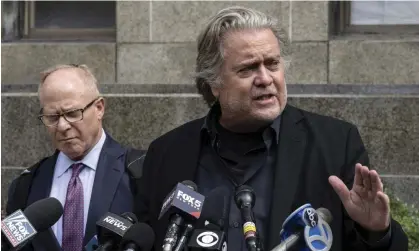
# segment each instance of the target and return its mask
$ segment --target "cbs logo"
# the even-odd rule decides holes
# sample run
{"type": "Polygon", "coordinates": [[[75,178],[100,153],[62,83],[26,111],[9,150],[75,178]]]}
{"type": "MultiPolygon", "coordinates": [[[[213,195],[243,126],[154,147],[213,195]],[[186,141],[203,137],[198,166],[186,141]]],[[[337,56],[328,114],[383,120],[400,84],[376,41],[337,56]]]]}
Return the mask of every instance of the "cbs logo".
{"type": "Polygon", "coordinates": [[[209,247],[213,246],[218,243],[219,239],[219,236],[215,233],[210,231],[206,231],[198,235],[196,240],[198,245],[199,245],[202,247],[209,247]]]}

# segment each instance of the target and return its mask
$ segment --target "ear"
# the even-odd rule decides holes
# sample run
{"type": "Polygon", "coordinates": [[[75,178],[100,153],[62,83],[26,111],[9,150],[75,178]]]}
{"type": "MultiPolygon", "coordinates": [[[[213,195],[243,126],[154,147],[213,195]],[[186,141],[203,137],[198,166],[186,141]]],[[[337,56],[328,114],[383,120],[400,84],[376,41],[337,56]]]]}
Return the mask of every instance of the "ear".
{"type": "Polygon", "coordinates": [[[214,85],[210,87],[213,95],[214,95],[217,100],[219,98],[220,90],[220,85],[214,85]]]}
{"type": "Polygon", "coordinates": [[[105,103],[104,98],[100,98],[97,102],[96,100],[95,106],[98,120],[102,120],[104,115],[105,109],[105,103]]]}

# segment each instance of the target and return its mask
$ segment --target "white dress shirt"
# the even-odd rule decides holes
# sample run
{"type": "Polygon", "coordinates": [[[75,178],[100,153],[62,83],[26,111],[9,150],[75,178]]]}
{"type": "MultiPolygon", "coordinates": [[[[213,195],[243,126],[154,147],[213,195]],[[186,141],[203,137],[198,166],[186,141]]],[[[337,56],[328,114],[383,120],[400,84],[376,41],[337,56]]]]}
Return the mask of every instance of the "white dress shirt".
{"type": "MultiPolygon", "coordinates": [[[[88,213],[96,170],[100,154],[106,138],[106,134],[102,128],[102,135],[100,139],[88,154],[80,161],[74,161],[67,157],[64,153],[60,152],[56,162],[50,196],[59,200],[64,208],[66,197],[68,184],[72,175],[72,169],[68,168],[73,164],[82,162],[86,167],[78,174],[83,186],[84,202],[84,231],[85,233],[88,213]]],[[[62,245],[62,235],[63,221],[61,216],[60,219],[51,227],[60,245],[62,245]]]]}

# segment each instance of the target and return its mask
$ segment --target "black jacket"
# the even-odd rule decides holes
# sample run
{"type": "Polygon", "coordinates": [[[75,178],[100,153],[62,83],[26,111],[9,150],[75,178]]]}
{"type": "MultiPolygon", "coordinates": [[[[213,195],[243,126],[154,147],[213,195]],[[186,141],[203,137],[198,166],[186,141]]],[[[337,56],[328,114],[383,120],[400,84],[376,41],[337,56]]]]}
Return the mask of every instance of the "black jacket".
{"type": "MultiPolygon", "coordinates": [[[[340,120],[312,113],[287,105],[281,116],[280,137],[277,155],[276,168],[268,233],[268,242],[267,251],[280,243],[279,233],[283,222],[288,215],[303,204],[310,203],[315,208],[324,207],[330,210],[333,216],[333,221],[330,225],[333,233],[333,251],[348,250],[369,250],[354,229],[354,222],[348,217],[339,198],[327,180],[331,174],[340,177],[350,189],[353,183],[355,166],[358,162],[369,167],[369,161],[367,153],[358,131],[354,125],[340,120]]],[[[152,227],[156,234],[155,250],[161,250],[162,243],[168,223],[168,217],[157,220],[164,199],[177,183],[186,180],[194,180],[199,160],[201,145],[200,131],[204,122],[203,118],[187,123],[167,133],[153,141],[150,146],[144,162],[143,176],[138,189],[138,194],[134,205],[136,213],[140,220],[148,222],[152,227]]],[[[392,219],[391,226],[391,243],[388,251],[407,251],[408,240],[400,225],[392,219]]]]}

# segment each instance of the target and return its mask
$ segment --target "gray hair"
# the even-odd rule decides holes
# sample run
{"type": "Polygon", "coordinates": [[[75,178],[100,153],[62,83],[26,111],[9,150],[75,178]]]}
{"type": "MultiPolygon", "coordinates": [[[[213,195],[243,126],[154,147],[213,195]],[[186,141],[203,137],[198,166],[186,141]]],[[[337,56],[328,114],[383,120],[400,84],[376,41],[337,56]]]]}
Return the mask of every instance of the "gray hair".
{"type": "Polygon", "coordinates": [[[247,29],[269,29],[273,32],[277,39],[280,47],[282,60],[284,64],[289,62],[283,60],[288,54],[287,50],[288,40],[286,33],[280,28],[277,20],[261,12],[243,7],[230,7],[222,10],[210,19],[205,28],[198,37],[198,55],[196,60],[195,81],[198,91],[204,98],[208,105],[212,105],[216,100],[211,90],[211,86],[215,86],[221,84],[220,77],[220,71],[224,58],[222,44],[223,39],[226,33],[232,31],[237,31],[247,29]]]}

